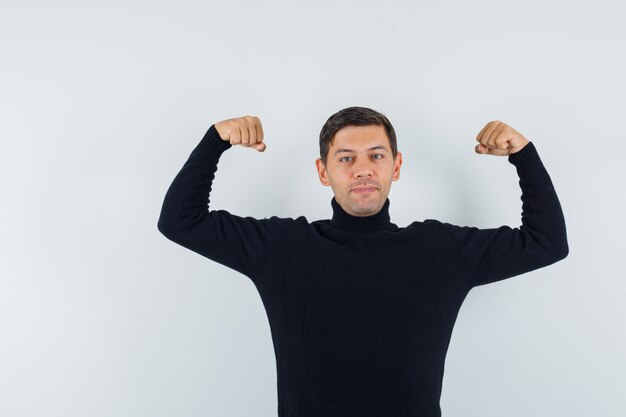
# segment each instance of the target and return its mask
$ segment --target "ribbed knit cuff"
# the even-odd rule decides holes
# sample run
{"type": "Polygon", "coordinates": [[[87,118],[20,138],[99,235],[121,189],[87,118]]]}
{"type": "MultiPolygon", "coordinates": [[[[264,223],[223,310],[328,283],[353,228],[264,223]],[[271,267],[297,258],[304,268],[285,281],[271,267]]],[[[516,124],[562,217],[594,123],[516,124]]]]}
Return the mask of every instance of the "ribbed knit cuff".
{"type": "Polygon", "coordinates": [[[220,154],[224,151],[232,147],[232,144],[228,141],[223,140],[220,136],[216,129],[214,123],[207,131],[202,139],[196,147],[194,151],[203,154],[220,154]]]}
{"type": "Polygon", "coordinates": [[[541,175],[545,174],[546,170],[532,141],[531,141],[521,149],[521,150],[508,156],[508,161],[516,167],[518,176],[537,175],[537,174],[541,175]]]}

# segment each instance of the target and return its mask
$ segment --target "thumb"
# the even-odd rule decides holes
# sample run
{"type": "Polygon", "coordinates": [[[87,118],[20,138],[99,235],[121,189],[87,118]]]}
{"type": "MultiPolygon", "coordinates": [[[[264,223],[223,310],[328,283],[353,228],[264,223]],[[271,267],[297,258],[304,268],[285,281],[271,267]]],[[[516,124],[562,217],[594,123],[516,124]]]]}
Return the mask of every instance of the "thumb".
{"type": "Polygon", "coordinates": [[[257,143],[252,146],[255,149],[260,152],[264,152],[266,150],[266,146],[264,142],[259,142],[261,143],[257,143]]]}
{"type": "Polygon", "coordinates": [[[488,154],[488,148],[480,144],[477,144],[475,147],[475,152],[479,154],[488,154]]]}
{"type": "Polygon", "coordinates": [[[489,155],[496,156],[508,156],[510,152],[509,151],[508,149],[495,149],[487,147],[486,147],[480,144],[478,144],[475,148],[476,153],[489,155]]]}

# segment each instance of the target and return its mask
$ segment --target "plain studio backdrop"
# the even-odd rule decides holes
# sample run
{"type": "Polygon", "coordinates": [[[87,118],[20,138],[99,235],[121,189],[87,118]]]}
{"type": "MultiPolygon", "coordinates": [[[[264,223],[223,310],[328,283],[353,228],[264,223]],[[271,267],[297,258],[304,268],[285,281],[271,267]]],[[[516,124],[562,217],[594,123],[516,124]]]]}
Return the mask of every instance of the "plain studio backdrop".
{"type": "Polygon", "coordinates": [[[521,225],[521,192],[514,166],[503,157],[474,154],[475,136],[491,120],[502,120],[534,142],[554,184],[565,213],[570,249],[567,259],[547,267],[472,290],[461,308],[447,356],[441,406],[445,417],[589,417],[624,417],[625,413],[626,362],[625,171],[626,60],[624,56],[626,6],[617,1],[473,1],[423,2],[324,1],[306,2],[268,1],[138,2],[0,1],[1,218],[0,307],[0,416],[126,417],[277,416],[276,364],[267,317],[255,285],[245,276],[171,242],[157,230],[157,221],[168,186],[212,123],[236,116],[256,115],[264,125],[266,152],[235,146],[224,153],[219,162],[209,208],[257,217],[305,215],[309,221],[331,218],[332,189],[320,185],[315,168],[320,128],[332,113],[352,105],[372,107],[386,115],[395,126],[404,163],[389,196],[391,220],[401,227],[426,218],[486,228],[521,225]]]}

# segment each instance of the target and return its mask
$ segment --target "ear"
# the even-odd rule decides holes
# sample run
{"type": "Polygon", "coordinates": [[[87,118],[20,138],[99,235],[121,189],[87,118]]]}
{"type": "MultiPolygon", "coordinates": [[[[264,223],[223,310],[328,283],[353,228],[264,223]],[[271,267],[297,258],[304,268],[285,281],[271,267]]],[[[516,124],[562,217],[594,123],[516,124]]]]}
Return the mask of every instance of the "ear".
{"type": "Polygon", "coordinates": [[[327,171],[325,167],[321,158],[317,158],[315,161],[316,167],[321,184],[325,186],[329,186],[330,184],[328,177],[327,171]]]}
{"type": "Polygon", "coordinates": [[[400,170],[402,163],[402,154],[399,152],[397,152],[396,158],[394,162],[394,166],[392,176],[392,181],[397,181],[400,177],[400,170]]]}

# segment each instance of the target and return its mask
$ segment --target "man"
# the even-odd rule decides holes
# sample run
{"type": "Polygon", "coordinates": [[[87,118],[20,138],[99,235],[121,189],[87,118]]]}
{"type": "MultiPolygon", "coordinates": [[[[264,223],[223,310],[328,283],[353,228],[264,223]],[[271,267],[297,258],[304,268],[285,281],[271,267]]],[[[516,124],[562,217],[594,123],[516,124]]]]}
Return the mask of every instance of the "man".
{"type": "Polygon", "coordinates": [[[315,162],[321,184],[332,187],[332,219],[309,222],[306,217],[257,219],[207,207],[218,160],[223,152],[236,144],[265,152],[264,134],[259,118],[248,116],[221,121],[211,126],[189,157],[166,194],[157,228],[170,240],[249,277],[258,289],[268,316],[277,363],[278,415],[282,417],[408,417],[441,416],[440,402],[445,358],[456,317],[466,295],[473,287],[505,279],[555,263],[569,254],[564,218],[554,187],[533,143],[511,127],[499,121],[491,121],[477,134],[476,154],[504,156],[516,167],[522,192],[522,226],[513,229],[507,226],[490,229],[454,225],[429,218],[401,228],[390,222],[388,193],[392,182],[399,179],[402,156],[397,147],[395,132],[387,117],[376,111],[365,107],[349,107],[329,117],[320,134],[320,157],[315,162]]]}

